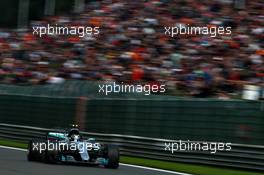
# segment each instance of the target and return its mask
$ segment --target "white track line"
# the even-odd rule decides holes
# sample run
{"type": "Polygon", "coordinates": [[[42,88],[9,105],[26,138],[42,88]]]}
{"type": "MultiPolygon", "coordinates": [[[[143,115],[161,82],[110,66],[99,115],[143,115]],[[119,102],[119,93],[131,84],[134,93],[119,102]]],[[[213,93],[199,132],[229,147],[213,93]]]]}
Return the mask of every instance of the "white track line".
{"type": "Polygon", "coordinates": [[[27,149],[17,148],[13,147],[5,146],[0,145],[0,148],[8,149],[22,151],[27,151],[27,149]]]}
{"type": "MultiPolygon", "coordinates": [[[[191,174],[183,173],[172,171],[160,169],[147,167],[135,165],[120,163],[120,165],[125,166],[137,168],[149,170],[161,172],[174,174],[181,175],[193,175],[191,174]]],[[[6,146],[1,146],[0,144],[0,148],[15,150],[22,151],[26,152],[28,150],[26,149],[18,148],[6,146]]]]}
{"type": "Polygon", "coordinates": [[[168,173],[180,175],[190,175],[192,174],[183,173],[172,171],[160,169],[147,167],[135,165],[127,164],[119,163],[120,165],[125,166],[138,168],[143,169],[155,171],[168,173]]]}

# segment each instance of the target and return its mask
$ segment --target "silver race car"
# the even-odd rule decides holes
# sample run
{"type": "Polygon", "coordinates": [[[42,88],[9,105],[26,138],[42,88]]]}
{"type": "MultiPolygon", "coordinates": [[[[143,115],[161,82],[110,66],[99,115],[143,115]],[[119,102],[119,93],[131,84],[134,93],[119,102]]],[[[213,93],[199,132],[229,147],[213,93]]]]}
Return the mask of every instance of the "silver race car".
{"type": "Polygon", "coordinates": [[[103,144],[99,143],[93,138],[84,139],[80,134],[79,129],[75,127],[71,128],[72,129],[62,131],[48,132],[45,139],[33,139],[29,141],[28,148],[28,153],[27,155],[28,161],[39,161],[49,163],[77,163],[93,165],[102,165],[107,168],[111,168],[116,169],[119,165],[119,148],[115,145],[107,144],[103,144]]]}

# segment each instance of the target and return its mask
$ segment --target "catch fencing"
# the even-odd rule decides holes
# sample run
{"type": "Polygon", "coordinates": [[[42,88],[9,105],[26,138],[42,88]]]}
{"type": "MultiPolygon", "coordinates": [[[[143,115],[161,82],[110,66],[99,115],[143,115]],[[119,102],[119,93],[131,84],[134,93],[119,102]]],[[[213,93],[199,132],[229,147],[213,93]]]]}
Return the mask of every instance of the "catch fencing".
{"type": "MultiPolygon", "coordinates": [[[[94,137],[98,142],[115,144],[119,146],[121,155],[138,157],[142,157],[151,159],[171,161],[179,162],[194,163],[231,167],[257,170],[264,171],[264,146],[259,146],[236,144],[232,144],[232,149],[229,151],[218,152],[214,154],[207,152],[203,152],[191,151],[187,152],[175,151],[173,154],[165,150],[164,143],[169,142],[176,142],[175,140],[171,140],[152,138],[133,136],[113,134],[104,134],[98,133],[82,132],[84,137],[94,137]]],[[[49,131],[55,131],[52,129],[8,124],[0,123],[0,139],[5,139],[14,140],[27,143],[31,138],[45,138],[45,134],[49,131]]]]}
{"type": "MultiPolygon", "coordinates": [[[[70,84],[64,88],[73,93],[69,96],[64,97],[64,90],[53,87],[35,87],[31,89],[32,91],[31,95],[22,95],[28,94],[28,88],[5,86],[0,88],[0,139],[8,139],[25,142],[32,138],[39,137],[43,137],[48,129],[44,128],[68,127],[71,123],[79,124],[84,133],[84,135],[94,137],[103,142],[116,144],[120,146],[121,154],[131,156],[170,161],[224,166],[244,168],[259,170],[264,170],[264,105],[263,101],[224,100],[210,99],[198,99],[178,98],[170,96],[165,96],[153,95],[147,97],[140,95],[120,95],[104,97],[87,95],[85,91],[79,88],[83,96],[79,96],[70,84]],[[232,143],[232,151],[219,151],[214,154],[204,151],[175,151],[173,154],[164,150],[165,146],[165,142],[174,142],[179,140],[188,141],[213,142],[232,143]]],[[[90,87],[89,93],[96,91],[96,85],[90,87]]]]}

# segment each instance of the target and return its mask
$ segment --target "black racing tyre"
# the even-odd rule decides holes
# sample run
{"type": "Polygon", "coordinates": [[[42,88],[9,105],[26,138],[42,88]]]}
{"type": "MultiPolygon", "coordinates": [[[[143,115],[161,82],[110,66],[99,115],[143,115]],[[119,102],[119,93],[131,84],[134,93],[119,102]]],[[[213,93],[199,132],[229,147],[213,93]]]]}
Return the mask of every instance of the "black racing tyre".
{"type": "Polygon", "coordinates": [[[34,140],[30,140],[28,144],[28,149],[27,160],[30,161],[41,161],[42,154],[41,154],[39,150],[40,150],[40,143],[44,143],[45,141],[38,139],[32,139],[34,140]]]}
{"type": "Polygon", "coordinates": [[[28,144],[28,149],[27,160],[30,161],[36,161],[36,157],[33,151],[33,142],[31,139],[28,144]]]}
{"type": "Polygon", "coordinates": [[[117,169],[119,166],[119,151],[118,146],[112,145],[107,145],[106,148],[107,149],[106,152],[106,157],[108,160],[107,166],[106,164],[105,166],[106,168],[117,169]]]}

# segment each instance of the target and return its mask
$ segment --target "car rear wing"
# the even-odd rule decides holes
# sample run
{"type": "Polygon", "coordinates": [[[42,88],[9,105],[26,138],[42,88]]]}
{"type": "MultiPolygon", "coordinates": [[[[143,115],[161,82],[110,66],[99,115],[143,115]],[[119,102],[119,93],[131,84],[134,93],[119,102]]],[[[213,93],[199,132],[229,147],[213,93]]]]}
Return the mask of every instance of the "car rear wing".
{"type": "Polygon", "coordinates": [[[48,132],[47,135],[47,140],[65,140],[67,138],[67,134],[62,132],[48,132]]]}

